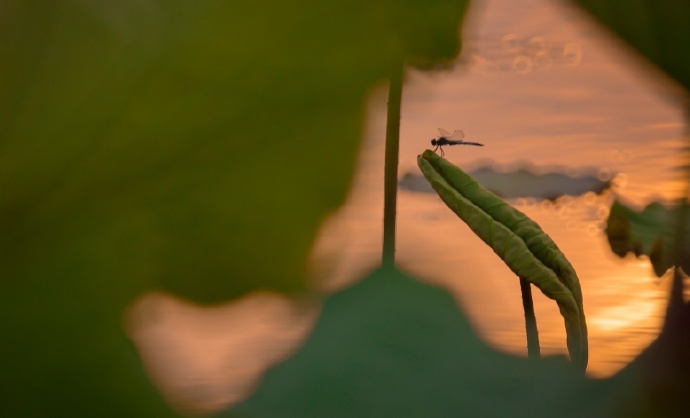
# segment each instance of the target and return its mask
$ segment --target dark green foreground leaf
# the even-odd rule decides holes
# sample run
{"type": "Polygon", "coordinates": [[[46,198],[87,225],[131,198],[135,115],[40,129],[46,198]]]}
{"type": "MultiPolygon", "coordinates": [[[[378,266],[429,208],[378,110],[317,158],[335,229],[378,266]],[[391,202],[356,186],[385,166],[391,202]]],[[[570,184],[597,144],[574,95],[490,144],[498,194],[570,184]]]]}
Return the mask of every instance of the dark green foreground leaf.
{"type": "Polygon", "coordinates": [[[621,380],[591,381],[575,371],[562,357],[548,358],[538,363],[496,352],[481,342],[451,296],[445,291],[422,283],[394,269],[379,269],[358,283],[327,298],[315,329],[299,351],[289,359],[269,370],[253,396],[222,416],[256,418],[366,418],[395,417],[402,418],[497,417],[613,417],[624,399],[633,406],[621,391],[625,389],[621,380]]]}
{"type": "Polygon", "coordinates": [[[431,185],[448,206],[486,243],[500,256],[516,275],[529,281],[535,285],[548,297],[556,301],[565,321],[568,348],[572,362],[581,370],[585,371],[588,355],[587,330],[583,308],[582,295],[578,277],[571,265],[549,236],[532,220],[480,185],[459,168],[453,165],[433,152],[426,150],[418,159],[418,165],[431,185]]]}
{"type": "Polygon", "coordinates": [[[262,287],[291,292],[303,290],[307,256],[320,221],[343,201],[351,180],[362,128],[362,107],[373,87],[382,84],[403,60],[425,67],[456,56],[459,50],[458,29],[467,1],[370,1],[310,2],[305,1],[71,0],[9,0],[0,2],[0,258],[0,416],[159,417],[173,414],[150,386],[123,331],[122,320],[126,307],[147,290],[163,290],[200,302],[223,301],[262,287]]]}

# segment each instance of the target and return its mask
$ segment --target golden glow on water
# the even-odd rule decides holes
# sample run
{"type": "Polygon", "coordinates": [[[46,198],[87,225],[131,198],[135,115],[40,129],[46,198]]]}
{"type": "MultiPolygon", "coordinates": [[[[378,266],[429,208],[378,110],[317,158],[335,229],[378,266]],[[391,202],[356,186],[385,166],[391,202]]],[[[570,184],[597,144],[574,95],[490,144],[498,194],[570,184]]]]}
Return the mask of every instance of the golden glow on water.
{"type": "MultiPolygon", "coordinates": [[[[588,193],[578,197],[564,196],[554,201],[520,198],[510,202],[538,222],[570,260],[580,277],[589,329],[590,357],[588,375],[596,377],[609,377],[633,359],[656,337],[663,320],[670,279],[656,279],[647,259],[620,259],[612,255],[603,232],[610,205],[616,197],[639,206],[656,199],[670,201],[687,188],[677,172],[685,127],[682,112],[663,97],[673,87],[645,72],[645,65],[635,61],[578,14],[570,14],[555,3],[539,0],[487,1],[480,15],[468,17],[467,54],[455,72],[429,75],[410,72],[403,98],[400,152],[400,174],[417,173],[416,160],[438,128],[463,129],[469,138],[487,144],[481,149],[449,149],[445,157],[466,169],[488,162],[497,168],[514,167],[527,162],[541,172],[558,167],[569,174],[591,169],[602,180],[612,182],[611,190],[600,195],[588,193]]],[[[281,298],[264,297],[264,303],[249,303],[250,309],[189,307],[180,300],[148,295],[133,308],[129,330],[159,386],[184,409],[210,411],[240,399],[263,369],[291,351],[308,331],[317,309],[303,316],[295,315],[291,303],[281,298]],[[283,352],[260,356],[262,345],[285,348],[283,352]],[[221,330],[201,324],[220,320],[228,325],[221,330]],[[158,321],[151,322],[149,312],[158,312],[158,321]],[[242,344],[247,334],[253,336],[252,344],[242,344]]],[[[453,294],[480,334],[492,346],[519,355],[525,355],[524,321],[517,279],[498,257],[452,214],[435,195],[402,191],[398,195],[397,258],[399,267],[422,280],[442,286],[453,294]]],[[[312,272],[317,288],[332,292],[362,277],[380,262],[383,197],[383,141],[385,129],[385,94],[381,88],[372,95],[361,158],[348,203],[325,223],[315,246],[312,272]]],[[[543,354],[566,354],[564,324],[554,302],[535,291],[535,309],[543,354]]]]}
{"type": "Polygon", "coordinates": [[[590,317],[588,322],[591,327],[596,327],[599,331],[608,332],[617,331],[626,328],[628,328],[657,314],[658,302],[653,300],[645,299],[628,302],[624,305],[620,305],[607,308],[600,311],[598,315],[594,317],[590,317]]]}

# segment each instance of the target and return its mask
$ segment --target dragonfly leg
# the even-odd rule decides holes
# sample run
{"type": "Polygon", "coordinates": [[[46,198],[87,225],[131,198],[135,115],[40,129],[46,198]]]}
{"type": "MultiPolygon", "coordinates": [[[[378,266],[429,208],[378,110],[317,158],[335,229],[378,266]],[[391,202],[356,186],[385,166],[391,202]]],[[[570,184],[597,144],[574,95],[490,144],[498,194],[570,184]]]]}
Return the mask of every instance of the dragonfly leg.
{"type": "Polygon", "coordinates": [[[440,155],[442,158],[445,154],[442,147],[439,145],[437,145],[435,149],[432,151],[437,152],[435,151],[440,150],[441,154],[440,155]]]}

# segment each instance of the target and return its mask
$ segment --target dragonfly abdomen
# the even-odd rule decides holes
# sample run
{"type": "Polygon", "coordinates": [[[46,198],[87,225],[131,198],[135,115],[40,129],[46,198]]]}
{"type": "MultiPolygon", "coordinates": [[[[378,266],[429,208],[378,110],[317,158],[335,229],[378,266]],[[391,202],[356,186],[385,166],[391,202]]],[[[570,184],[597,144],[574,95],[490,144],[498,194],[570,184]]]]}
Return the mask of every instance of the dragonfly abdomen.
{"type": "Polygon", "coordinates": [[[448,141],[448,145],[467,145],[480,146],[484,146],[484,144],[474,142],[462,141],[448,141]]]}

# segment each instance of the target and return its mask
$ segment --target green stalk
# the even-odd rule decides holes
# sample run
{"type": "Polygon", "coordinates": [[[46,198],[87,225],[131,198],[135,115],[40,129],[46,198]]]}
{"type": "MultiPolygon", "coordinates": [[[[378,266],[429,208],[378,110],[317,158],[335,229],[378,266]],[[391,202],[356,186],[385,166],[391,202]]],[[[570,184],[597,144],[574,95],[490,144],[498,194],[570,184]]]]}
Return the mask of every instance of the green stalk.
{"type": "Polygon", "coordinates": [[[540,358],[540,349],[537,325],[534,309],[530,282],[527,279],[520,277],[520,285],[524,311],[527,341],[528,358],[532,360],[536,360],[540,358]]]}
{"type": "Polygon", "coordinates": [[[382,266],[392,267],[395,262],[396,209],[397,195],[397,178],[399,151],[399,140],[403,71],[403,65],[401,64],[392,71],[390,82],[388,99],[384,178],[384,222],[383,237],[382,266]]]}

